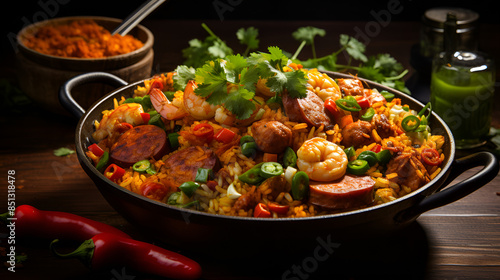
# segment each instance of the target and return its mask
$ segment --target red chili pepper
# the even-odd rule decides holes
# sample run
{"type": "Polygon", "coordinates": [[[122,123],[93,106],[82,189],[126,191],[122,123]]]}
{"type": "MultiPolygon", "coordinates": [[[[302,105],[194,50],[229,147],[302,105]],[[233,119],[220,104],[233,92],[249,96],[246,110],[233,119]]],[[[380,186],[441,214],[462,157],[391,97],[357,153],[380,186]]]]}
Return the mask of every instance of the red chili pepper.
{"type": "Polygon", "coordinates": [[[210,124],[206,123],[200,123],[193,128],[193,134],[196,136],[205,140],[208,142],[212,141],[214,134],[214,130],[212,126],[210,124]]]}
{"type": "Polygon", "coordinates": [[[94,154],[95,156],[100,157],[104,154],[104,150],[101,147],[94,143],[95,144],[90,145],[88,148],[88,150],[94,154]]]}
{"type": "Polygon", "coordinates": [[[271,217],[271,213],[266,205],[262,203],[258,203],[255,208],[254,211],[254,217],[260,217],[264,218],[271,217]]]}
{"type": "Polygon", "coordinates": [[[193,260],[182,255],[151,244],[123,237],[108,233],[101,233],[84,242],[73,252],[66,254],[60,254],[55,249],[53,245],[59,241],[56,239],[51,243],[50,248],[56,256],[63,258],[78,258],[88,267],[92,270],[101,270],[116,266],[124,266],[132,268],[136,271],[153,275],[174,279],[197,279],[201,277],[202,271],[201,266],[193,260]]]}
{"type": "Polygon", "coordinates": [[[225,143],[226,144],[232,141],[232,140],[236,134],[231,130],[226,128],[222,128],[215,136],[215,139],[219,142],[225,143]]]}
{"type": "Polygon", "coordinates": [[[289,210],[289,206],[287,205],[281,205],[277,203],[273,202],[269,202],[267,206],[268,206],[269,210],[275,212],[279,214],[287,214],[288,210],[289,210]]]}
{"type": "Polygon", "coordinates": [[[115,125],[115,130],[119,133],[123,133],[128,130],[133,128],[133,126],[131,124],[124,122],[120,123],[115,125]]]}
{"type": "Polygon", "coordinates": [[[88,239],[97,234],[104,232],[108,232],[120,236],[129,238],[129,235],[109,225],[105,224],[79,216],[69,213],[53,211],[45,211],[39,210],[32,206],[28,205],[20,205],[14,210],[0,215],[0,220],[7,224],[15,222],[16,236],[23,237],[35,237],[49,239],[57,238],[66,240],[81,241],[88,239]]]}
{"type": "Polygon", "coordinates": [[[140,114],[142,118],[144,123],[147,124],[149,121],[151,117],[152,116],[148,113],[140,113],[140,114]]]}
{"type": "Polygon", "coordinates": [[[436,149],[430,148],[426,148],[422,150],[421,154],[421,158],[424,162],[425,164],[433,166],[436,166],[441,164],[441,159],[439,153],[436,149]]]}
{"type": "Polygon", "coordinates": [[[125,174],[125,170],[117,165],[115,164],[110,164],[105,170],[103,174],[109,179],[115,182],[119,179],[125,174]]]}
{"type": "Polygon", "coordinates": [[[167,194],[169,189],[163,184],[161,183],[149,181],[141,185],[142,192],[141,192],[143,196],[149,197],[153,199],[161,201],[167,194]]]}

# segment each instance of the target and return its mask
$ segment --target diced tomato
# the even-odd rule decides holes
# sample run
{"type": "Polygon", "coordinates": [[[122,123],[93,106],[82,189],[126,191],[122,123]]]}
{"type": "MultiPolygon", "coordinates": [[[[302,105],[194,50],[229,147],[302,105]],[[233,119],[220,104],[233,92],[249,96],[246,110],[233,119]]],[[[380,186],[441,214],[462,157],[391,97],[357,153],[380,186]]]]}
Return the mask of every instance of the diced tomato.
{"type": "Polygon", "coordinates": [[[277,203],[273,202],[269,202],[268,205],[267,205],[270,211],[275,212],[278,214],[287,214],[288,210],[289,210],[289,206],[287,205],[281,205],[277,203]]]}
{"type": "Polygon", "coordinates": [[[217,182],[213,180],[209,180],[208,182],[207,180],[207,184],[206,182],[208,188],[213,191],[214,191],[216,190],[216,186],[219,184],[217,182]]]}
{"type": "Polygon", "coordinates": [[[439,153],[436,149],[430,148],[426,148],[422,150],[421,154],[421,158],[424,163],[428,165],[435,166],[440,165],[441,163],[441,159],[439,153]]]}
{"type": "Polygon", "coordinates": [[[101,147],[94,143],[95,144],[90,145],[88,148],[88,150],[94,154],[95,156],[100,157],[104,154],[104,150],[101,147]]]}
{"type": "Polygon", "coordinates": [[[366,109],[370,107],[371,105],[368,99],[362,96],[355,96],[357,102],[360,106],[362,109],[366,109]]]}
{"type": "Polygon", "coordinates": [[[164,199],[168,192],[168,188],[164,185],[162,183],[149,181],[140,186],[142,190],[141,192],[143,196],[149,197],[153,199],[158,200],[160,201],[164,199]]]}
{"type": "Polygon", "coordinates": [[[114,182],[115,182],[119,179],[125,174],[125,170],[115,164],[111,164],[105,169],[104,174],[106,177],[114,182]]]}
{"type": "Polygon", "coordinates": [[[380,144],[376,144],[371,150],[376,153],[380,152],[381,148],[381,145],[380,144]]]}
{"type": "Polygon", "coordinates": [[[259,217],[264,218],[271,217],[271,213],[266,205],[262,203],[258,203],[254,210],[254,217],[259,217]]]}
{"type": "Polygon", "coordinates": [[[147,124],[149,121],[151,117],[152,116],[148,113],[140,113],[140,114],[142,118],[144,123],[147,124]]]}
{"type": "Polygon", "coordinates": [[[338,109],[338,108],[335,102],[332,98],[329,98],[325,101],[324,106],[332,115],[336,121],[337,123],[342,118],[343,114],[342,110],[338,109]]]}
{"type": "Polygon", "coordinates": [[[224,144],[230,143],[236,134],[231,130],[226,128],[222,128],[215,136],[215,139],[219,142],[226,143],[224,144]]]}

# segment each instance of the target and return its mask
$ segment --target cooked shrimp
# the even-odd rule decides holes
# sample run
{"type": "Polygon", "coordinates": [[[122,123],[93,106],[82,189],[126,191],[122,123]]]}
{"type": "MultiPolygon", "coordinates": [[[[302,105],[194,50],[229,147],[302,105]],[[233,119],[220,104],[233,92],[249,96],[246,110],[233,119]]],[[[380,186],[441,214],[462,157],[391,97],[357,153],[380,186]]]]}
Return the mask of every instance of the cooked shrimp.
{"type": "Polygon", "coordinates": [[[338,179],[345,174],[347,167],[348,160],[346,155],[342,148],[335,144],[323,138],[315,137],[304,142],[297,152],[297,167],[302,171],[306,172],[310,179],[317,181],[330,181],[338,179]]]}
{"type": "Polygon", "coordinates": [[[160,89],[156,88],[152,88],[149,92],[152,104],[156,111],[164,118],[168,120],[174,120],[182,118],[188,114],[182,106],[176,106],[178,102],[174,98],[173,102],[170,102],[160,89]]]}
{"type": "Polygon", "coordinates": [[[269,87],[266,85],[267,81],[267,79],[259,79],[256,84],[256,94],[260,94],[265,96],[268,97],[272,97],[276,95],[276,93],[271,91],[269,87]]]}
{"type": "Polygon", "coordinates": [[[230,111],[223,107],[218,107],[216,110],[215,117],[214,119],[220,124],[228,126],[234,126],[239,127],[244,126],[248,126],[257,120],[256,119],[256,118],[261,107],[260,106],[256,104],[256,108],[250,117],[246,119],[238,119],[236,115],[232,114],[230,111]]]}
{"type": "Polygon", "coordinates": [[[116,125],[125,122],[135,126],[143,123],[143,119],[141,115],[144,111],[141,105],[137,103],[125,103],[112,110],[104,113],[102,120],[99,124],[98,129],[91,135],[96,141],[100,141],[105,138],[113,134],[116,125]]]}
{"type": "Polygon", "coordinates": [[[328,98],[332,98],[336,100],[341,98],[341,93],[338,85],[332,78],[327,75],[316,70],[311,70],[307,72],[308,79],[308,83],[306,87],[309,90],[315,93],[324,101],[328,98]]]}
{"type": "Polygon", "coordinates": [[[186,87],[184,91],[183,101],[185,110],[194,118],[198,120],[203,120],[213,118],[216,113],[216,109],[220,106],[213,105],[208,103],[205,98],[196,95],[194,91],[197,87],[196,83],[194,81],[190,81],[186,87]]]}

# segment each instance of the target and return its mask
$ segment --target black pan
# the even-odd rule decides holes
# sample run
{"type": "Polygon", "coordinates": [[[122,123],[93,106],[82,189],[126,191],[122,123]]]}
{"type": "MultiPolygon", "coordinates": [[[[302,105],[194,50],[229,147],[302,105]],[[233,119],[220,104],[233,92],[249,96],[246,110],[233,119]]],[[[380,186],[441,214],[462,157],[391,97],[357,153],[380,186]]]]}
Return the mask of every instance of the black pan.
{"type": "MultiPolygon", "coordinates": [[[[421,214],[429,210],[448,204],[464,197],[491,181],[499,173],[499,164],[493,154],[486,152],[477,153],[460,159],[455,159],[455,144],[451,131],[440,117],[433,112],[430,123],[432,133],[444,135],[446,141],[443,147],[445,159],[442,165],[442,172],[433,180],[412,193],[391,202],[354,211],[344,213],[302,218],[282,218],[274,219],[222,216],[186,209],[182,209],[154,201],[125,189],[105,178],[85,155],[86,148],[94,142],[91,135],[94,131],[93,120],[100,120],[102,116],[101,112],[113,107],[113,98],[131,97],[137,85],[143,85],[143,81],[129,84],[113,75],[101,72],[95,72],[77,76],[67,82],[61,89],[59,97],[63,106],[79,119],[75,135],[76,150],[81,166],[94,182],[103,196],[113,208],[131,223],[151,236],[173,246],[198,251],[203,247],[203,252],[216,255],[232,253],[234,245],[250,254],[266,248],[286,248],[293,244],[296,249],[298,244],[317,244],[317,238],[321,236],[328,242],[348,240],[369,235],[381,234],[400,229],[413,221],[421,214]],[[110,84],[119,88],[103,97],[86,110],[80,107],[71,96],[72,89],[80,84],[99,82],[110,84]],[[484,166],[476,174],[467,179],[445,189],[456,177],[465,171],[478,166],[484,166]]],[[[419,110],[424,105],[408,95],[376,83],[365,80],[367,86],[393,93],[412,109],[419,110]]],[[[333,78],[352,78],[345,74],[326,72],[333,78]]]]}

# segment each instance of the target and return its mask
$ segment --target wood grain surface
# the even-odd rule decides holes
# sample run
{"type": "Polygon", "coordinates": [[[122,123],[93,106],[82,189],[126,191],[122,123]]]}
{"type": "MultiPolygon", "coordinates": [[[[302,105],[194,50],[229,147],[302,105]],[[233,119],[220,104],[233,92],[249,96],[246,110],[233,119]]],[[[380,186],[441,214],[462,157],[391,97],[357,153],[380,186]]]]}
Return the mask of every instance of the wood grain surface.
{"type": "MultiPolygon", "coordinates": [[[[260,256],[245,257],[245,252],[240,252],[234,243],[235,253],[227,259],[213,259],[205,257],[197,252],[190,252],[177,248],[165,247],[191,257],[203,265],[203,279],[441,279],[500,279],[500,181],[499,175],[493,181],[466,197],[449,205],[426,212],[407,228],[381,237],[373,237],[370,232],[366,232],[366,239],[353,243],[339,244],[338,248],[332,249],[324,260],[314,259],[315,246],[309,251],[288,255],[272,252],[263,248],[260,256]]],[[[74,137],[77,120],[45,111],[33,104],[1,113],[0,118],[1,132],[0,170],[0,213],[7,209],[7,170],[15,170],[15,201],[17,205],[30,204],[40,209],[70,212],[117,227],[137,239],[163,245],[142,234],[125,220],[109,206],[80,166],[76,154],[62,157],[54,156],[53,150],[62,147],[74,149],[74,137]]],[[[7,271],[8,264],[0,269],[0,279],[156,279],[138,273],[128,268],[120,267],[100,272],[91,272],[76,260],[60,260],[53,256],[48,248],[48,240],[24,240],[19,237],[16,241],[16,254],[26,254],[28,260],[14,272],[7,271]]],[[[259,27],[261,47],[273,45],[292,50],[299,44],[291,38],[291,34],[297,27],[311,25],[324,28],[329,37],[317,43],[319,56],[337,49],[339,34],[343,33],[353,35],[355,28],[363,28],[367,22],[248,22],[214,22],[208,23],[216,34],[225,39],[229,45],[238,46],[237,40],[234,35],[238,27],[251,26],[259,27]]],[[[186,47],[189,39],[206,37],[198,21],[182,21],[152,20],[144,23],[155,35],[153,72],[169,71],[182,62],[181,50],[186,47]],[[182,26],[183,30],[169,26],[182,26]]],[[[419,22],[392,22],[369,41],[368,53],[390,53],[407,68],[412,69],[409,60],[411,47],[418,42],[419,22]]],[[[486,51],[494,52],[500,48],[499,43],[489,39],[492,35],[498,37],[498,26],[488,25],[482,28],[481,44],[486,51]]],[[[0,65],[0,75],[13,84],[17,85],[13,57],[6,57],[6,62],[0,65]]],[[[500,124],[498,109],[499,99],[497,86],[493,125],[498,128],[500,124]]],[[[0,247],[7,247],[8,230],[2,226],[0,247]]],[[[454,181],[460,181],[475,173],[477,168],[466,172],[454,181]]],[[[476,151],[460,151],[460,156],[476,151]]],[[[209,240],[228,246],[222,240],[209,240]]]]}

